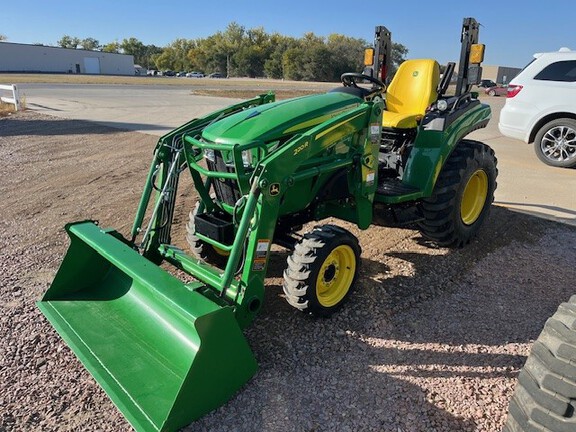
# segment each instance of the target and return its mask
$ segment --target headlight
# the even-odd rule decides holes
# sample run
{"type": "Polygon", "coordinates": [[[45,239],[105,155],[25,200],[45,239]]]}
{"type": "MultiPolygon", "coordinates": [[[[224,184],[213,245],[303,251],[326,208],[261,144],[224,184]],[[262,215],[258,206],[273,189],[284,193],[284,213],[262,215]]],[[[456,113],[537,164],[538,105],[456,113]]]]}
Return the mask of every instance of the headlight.
{"type": "Polygon", "coordinates": [[[244,150],[243,152],[242,150],[242,155],[243,165],[246,167],[250,167],[252,163],[252,152],[249,150],[244,150]]]}
{"type": "Polygon", "coordinates": [[[443,111],[447,110],[448,106],[448,104],[446,100],[441,99],[439,100],[438,100],[436,105],[437,105],[438,110],[443,111]]]}

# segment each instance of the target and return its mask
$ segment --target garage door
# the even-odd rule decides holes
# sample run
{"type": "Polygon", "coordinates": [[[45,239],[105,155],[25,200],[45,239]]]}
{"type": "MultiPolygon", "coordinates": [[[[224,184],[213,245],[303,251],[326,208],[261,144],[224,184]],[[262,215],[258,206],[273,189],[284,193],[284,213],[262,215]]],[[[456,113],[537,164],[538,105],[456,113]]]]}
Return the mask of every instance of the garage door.
{"type": "Polygon", "coordinates": [[[99,58],[84,58],[84,65],[85,73],[90,74],[100,74],[100,67],[99,58]]]}

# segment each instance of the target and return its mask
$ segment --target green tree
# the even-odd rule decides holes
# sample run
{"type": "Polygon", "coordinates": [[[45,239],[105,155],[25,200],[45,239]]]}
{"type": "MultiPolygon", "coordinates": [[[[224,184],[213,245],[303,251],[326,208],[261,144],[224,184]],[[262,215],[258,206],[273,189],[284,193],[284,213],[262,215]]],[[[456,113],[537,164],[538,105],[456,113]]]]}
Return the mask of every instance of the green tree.
{"type": "Polygon", "coordinates": [[[131,38],[125,39],[121,42],[120,47],[123,53],[134,56],[134,63],[144,65],[144,60],[146,60],[146,46],[142,42],[132,36],[131,38]]]}
{"type": "Polygon", "coordinates": [[[188,57],[188,53],[196,47],[196,42],[192,40],[180,38],[172,42],[164,51],[165,52],[169,50],[172,51],[170,55],[172,59],[170,69],[177,71],[184,71],[192,69],[192,65],[188,57]]]}
{"type": "Polygon", "coordinates": [[[209,69],[206,67],[211,58],[209,48],[211,44],[207,41],[211,38],[207,39],[201,39],[197,40],[194,47],[188,51],[187,56],[190,65],[190,69],[193,70],[205,72],[209,69]]]}
{"type": "Polygon", "coordinates": [[[240,47],[233,57],[235,64],[237,68],[236,72],[238,76],[259,77],[264,76],[264,65],[266,60],[270,55],[272,51],[270,41],[270,37],[261,26],[257,28],[249,29],[245,34],[241,42],[240,47]]]}
{"type": "Polygon", "coordinates": [[[261,58],[262,54],[253,45],[250,41],[250,37],[258,41],[264,33],[263,30],[257,29],[247,32],[244,27],[235,22],[231,22],[223,32],[218,32],[208,38],[195,40],[196,46],[189,51],[187,56],[190,61],[192,68],[204,72],[217,71],[229,76],[239,76],[251,74],[255,76],[258,72],[258,68],[253,65],[256,63],[255,58],[261,58]]]}
{"type": "MultiPolygon", "coordinates": [[[[148,68],[169,69],[177,71],[194,70],[206,73],[219,72],[228,76],[266,77],[280,79],[332,81],[339,81],[341,73],[348,72],[363,71],[363,51],[368,44],[365,40],[346,36],[341,34],[332,34],[327,37],[318,36],[311,32],[299,38],[284,36],[277,33],[270,35],[261,27],[248,29],[235,22],[231,22],[223,31],[219,31],[208,37],[194,40],[181,38],[174,41],[164,48],[144,44],[136,38],[124,39],[121,43],[115,42],[104,45],[101,50],[108,52],[121,52],[134,56],[134,62],[148,68]]],[[[409,51],[406,47],[398,43],[392,43],[392,71],[393,73],[409,51]]],[[[62,41],[68,45],[73,45],[74,39],[67,36],[62,41]]]]}
{"type": "Polygon", "coordinates": [[[183,71],[192,69],[190,58],[189,60],[188,54],[190,50],[194,49],[195,45],[194,41],[183,39],[178,39],[173,42],[154,58],[154,62],[157,68],[163,70],[183,71]]]}
{"type": "Polygon", "coordinates": [[[322,44],[323,45],[316,45],[306,50],[305,61],[302,66],[303,70],[303,80],[310,81],[321,81],[325,82],[334,81],[340,78],[334,72],[334,57],[328,47],[322,44]]]}
{"type": "Polygon", "coordinates": [[[233,56],[235,67],[235,72],[237,76],[245,76],[253,78],[256,77],[262,77],[264,74],[264,63],[263,52],[260,47],[252,45],[253,46],[245,46],[240,48],[233,56]]]}
{"type": "Polygon", "coordinates": [[[264,64],[264,71],[266,76],[270,78],[279,79],[284,78],[283,59],[284,53],[289,49],[298,46],[298,41],[294,38],[285,36],[275,33],[270,38],[270,53],[264,64]]]}
{"type": "Polygon", "coordinates": [[[338,81],[341,75],[346,72],[361,71],[363,68],[363,54],[365,47],[369,44],[363,39],[354,38],[339,34],[332,34],[327,37],[326,46],[330,52],[332,69],[332,73],[330,79],[332,81],[338,81]]]}
{"type": "Polygon", "coordinates": [[[219,72],[225,75],[227,74],[228,54],[222,33],[220,32],[205,39],[199,39],[195,41],[195,47],[190,50],[187,56],[190,61],[191,69],[206,73],[219,72]]]}
{"type": "Polygon", "coordinates": [[[80,47],[81,45],[84,50],[97,50],[101,47],[99,41],[93,38],[86,38],[80,41],[80,47]]]}
{"type": "Polygon", "coordinates": [[[222,38],[220,39],[221,45],[214,48],[223,52],[226,56],[226,72],[227,76],[238,76],[235,55],[241,48],[246,31],[244,27],[235,22],[233,22],[228,25],[226,29],[222,34],[222,38]]]}
{"type": "Polygon", "coordinates": [[[300,48],[292,49],[287,51],[283,62],[286,78],[291,79],[311,81],[327,81],[331,79],[332,59],[323,38],[318,36],[311,32],[304,35],[300,42],[300,48]]]}
{"type": "Polygon", "coordinates": [[[290,80],[294,80],[298,81],[303,79],[303,70],[302,66],[305,61],[305,51],[299,46],[295,46],[286,50],[283,55],[282,60],[283,77],[290,80]]]}
{"type": "Polygon", "coordinates": [[[163,52],[154,58],[155,68],[161,70],[171,70],[174,59],[174,53],[172,49],[166,47],[163,52]]]}
{"type": "Polygon", "coordinates": [[[139,64],[135,59],[135,63],[147,68],[150,70],[155,63],[155,59],[162,54],[164,49],[160,47],[153,45],[146,45],[145,48],[144,53],[142,58],[138,58],[139,64]]]}
{"type": "Polygon", "coordinates": [[[118,41],[113,41],[115,42],[111,42],[102,46],[102,50],[103,52],[114,53],[119,53],[121,48],[120,49],[120,45],[118,41]]]}
{"type": "Polygon", "coordinates": [[[81,42],[79,38],[75,37],[72,37],[68,35],[64,35],[61,39],[56,42],[59,47],[73,49],[77,49],[81,42]]]}
{"type": "Polygon", "coordinates": [[[406,60],[406,57],[409,51],[405,46],[399,43],[392,43],[391,50],[391,69],[388,74],[389,78],[391,79],[397,70],[400,64],[406,60]]]}

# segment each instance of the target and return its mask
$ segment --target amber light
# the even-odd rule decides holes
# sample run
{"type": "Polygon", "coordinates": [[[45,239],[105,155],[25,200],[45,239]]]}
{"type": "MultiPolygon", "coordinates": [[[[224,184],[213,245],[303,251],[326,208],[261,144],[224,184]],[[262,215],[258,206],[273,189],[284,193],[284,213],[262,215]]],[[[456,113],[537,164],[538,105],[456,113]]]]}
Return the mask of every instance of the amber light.
{"type": "Polygon", "coordinates": [[[482,63],[484,59],[484,55],[485,45],[483,44],[474,44],[471,46],[469,58],[470,63],[474,64],[478,64],[482,63]]]}
{"type": "Polygon", "coordinates": [[[372,48],[366,48],[364,54],[364,65],[367,66],[373,65],[374,61],[374,56],[375,50],[372,48]]]}

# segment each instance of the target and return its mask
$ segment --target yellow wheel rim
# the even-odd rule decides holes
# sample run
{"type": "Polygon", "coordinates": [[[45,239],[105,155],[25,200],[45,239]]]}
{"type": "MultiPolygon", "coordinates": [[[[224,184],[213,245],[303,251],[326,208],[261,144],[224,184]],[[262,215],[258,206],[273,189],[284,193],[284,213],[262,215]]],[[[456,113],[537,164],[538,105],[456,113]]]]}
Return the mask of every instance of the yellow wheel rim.
{"type": "Polygon", "coordinates": [[[352,248],[347,245],[341,245],[333,249],[322,265],[319,272],[316,283],[316,292],[318,300],[321,306],[326,307],[331,307],[337,305],[347,294],[353,281],[356,269],[356,257],[352,248]]]}
{"type": "Polygon", "coordinates": [[[464,224],[469,225],[473,224],[480,216],[485,204],[488,192],[488,177],[484,170],[476,170],[466,184],[462,198],[461,207],[461,218],[464,224]]]}

